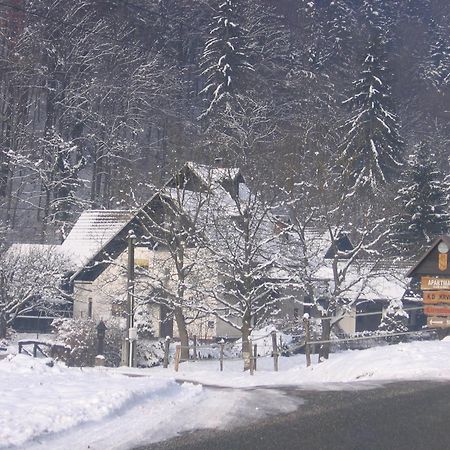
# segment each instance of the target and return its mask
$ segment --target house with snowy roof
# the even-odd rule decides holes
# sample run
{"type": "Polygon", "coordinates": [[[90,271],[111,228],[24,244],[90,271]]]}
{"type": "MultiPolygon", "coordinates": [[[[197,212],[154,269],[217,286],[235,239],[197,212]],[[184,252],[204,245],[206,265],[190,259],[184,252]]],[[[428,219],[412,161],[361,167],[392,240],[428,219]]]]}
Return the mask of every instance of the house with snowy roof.
{"type": "MultiPolygon", "coordinates": [[[[135,297],[141,299],[145,305],[147,320],[150,320],[154,336],[177,336],[177,329],[174,325],[173,312],[163,301],[156,301],[155,292],[159,283],[161,291],[165,289],[164,283],[170,283],[173,267],[168,249],[157,236],[158,232],[163,233],[166,210],[183,209],[179,213],[180,220],[196,216],[197,221],[204,219],[197,217],[196,209],[203,199],[208,199],[209,207],[220,208],[221,213],[234,215],[235,203],[232,196],[245,195],[248,189],[240,170],[236,168],[211,167],[189,162],[182,167],[172,178],[139,209],[134,211],[84,211],[62,245],[66,254],[72,254],[77,267],[71,277],[74,301],[72,314],[76,318],[91,317],[97,320],[113,317],[123,317],[126,309],[128,242],[127,237],[131,230],[136,237],[134,253],[136,270],[135,297]]],[[[211,315],[201,314],[189,326],[189,332],[207,339],[219,336],[238,337],[238,331],[211,315]]],[[[141,311],[137,308],[138,316],[141,311]]]]}
{"type": "MultiPolygon", "coordinates": [[[[55,246],[55,250],[70,260],[72,266],[70,276],[73,300],[73,317],[78,318],[108,319],[112,317],[123,318],[126,314],[128,241],[130,230],[135,234],[136,298],[142,299],[146,312],[145,316],[151,325],[154,337],[178,335],[173,319],[173,309],[167,307],[164,301],[155,301],[155,285],[159,282],[160,290],[165,291],[165,282],[169,284],[174,266],[167,263],[170,259],[167,247],[161,243],[154,231],[155,226],[163,231],[167,208],[183,208],[182,220],[184,216],[207,221],[208,217],[198,217],[196,209],[200,202],[208,198],[208,208],[216,208],[231,221],[237,218],[235,196],[243,198],[249,195],[249,189],[239,169],[207,166],[188,162],[173,177],[140,208],[135,210],[88,210],[83,212],[65,240],[60,246],[55,246]],[[148,278],[153,278],[157,283],[149,283],[148,278]]],[[[349,310],[337,312],[341,315],[338,325],[342,332],[350,334],[359,331],[376,329],[390,300],[397,298],[404,298],[407,281],[403,276],[407,268],[393,268],[387,264],[361,259],[349,269],[347,276],[350,289],[346,295],[353,295],[356,300],[349,310]],[[373,314],[361,315],[368,312],[373,314]]],[[[314,262],[310,268],[316,285],[325,288],[333,279],[331,263],[337,251],[344,253],[352,249],[352,243],[344,233],[333,244],[326,231],[318,228],[308,228],[304,233],[314,262]]],[[[206,339],[218,337],[239,337],[239,331],[211,314],[195,314],[190,321],[189,332],[206,339]]],[[[292,321],[300,319],[305,311],[313,315],[319,314],[308,305],[308,295],[301,289],[292,289],[290,300],[284,301],[279,311],[279,316],[292,321]]],[[[275,215],[267,226],[272,227],[269,231],[281,236],[289,218],[275,215]]],[[[288,280],[291,274],[272,266],[267,272],[270,278],[288,280]]],[[[199,294],[192,288],[188,295],[194,299],[199,294]]],[[[293,260],[298,257],[298,249],[293,245],[293,260]]],[[[273,240],[273,252],[279,252],[277,241],[273,240]]],[[[207,239],[215,239],[210,233],[207,239]]],[[[215,282],[212,274],[211,283],[215,282]]]]}
{"type": "Polygon", "coordinates": [[[401,301],[406,309],[410,310],[407,325],[412,329],[418,329],[424,324],[423,315],[420,309],[420,300],[410,288],[410,282],[406,275],[412,263],[385,258],[377,259],[360,252],[356,258],[351,257],[354,246],[348,234],[319,227],[307,227],[303,232],[304,245],[294,246],[294,250],[300,263],[299,272],[306,282],[305,291],[301,293],[303,305],[303,313],[308,313],[310,317],[321,317],[321,311],[326,305],[326,298],[334,289],[337,275],[340,284],[338,290],[342,299],[342,307],[335,312],[335,321],[336,329],[344,334],[349,335],[359,332],[377,330],[391,301],[401,301]],[[311,299],[311,290],[308,294],[308,283],[316,300],[311,299]],[[308,261],[306,269],[301,262],[305,260],[308,261]],[[333,233],[333,239],[329,233],[333,233]]]}

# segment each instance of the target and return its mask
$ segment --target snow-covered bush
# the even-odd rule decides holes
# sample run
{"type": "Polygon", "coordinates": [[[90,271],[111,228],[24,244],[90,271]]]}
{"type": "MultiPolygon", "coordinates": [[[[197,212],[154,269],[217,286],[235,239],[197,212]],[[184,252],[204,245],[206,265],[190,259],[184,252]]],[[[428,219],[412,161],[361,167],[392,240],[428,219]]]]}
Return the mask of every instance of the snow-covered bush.
{"type": "MultiPolygon", "coordinates": [[[[379,326],[379,330],[385,333],[400,333],[408,331],[407,322],[408,317],[408,313],[404,311],[402,301],[399,299],[395,300],[395,299],[390,302],[385,314],[383,317],[379,326]]],[[[395,343],[401,341],[401,336],[392,336],[385,339],[389,342],[395,343]]]]}
{"type": "Polygon", "coordinates": [[[124,338],[125,329],[124,328],[125,325],[123,320],[116,318],[111,318],[105,322],[107,328],[105,333],[104,350],[105,362],[106,366],[116,367],[120,366],[121,362],[121,355],[124,338]]]}
{"type": "Polygon", "coordinates": [[[5,339],[0,339],[0,351],[6,351],[8,344],[7,340],[5,339]]]}
{"type": "Polygon", "coordinates": [[[67,357],[64,358],[67,365],[80,367],[87,366],[93,366],[95,361],[97,342],[97,336],[95,328],[96,324],[92,319],[56,319],[52,322],[52,326],[56,331],[56,340],[70,346],[71,350],[67,357]]]}
{"type": "Polygon", "coordinates": [[[138,299],[134,317],[136,327],[139,339],[149,339],[153,338],[156,334],[152,324],[151,316],[148,305],[146,301],[141,301],[138,299]]]}
{"type": "MultiPolygon", "coordinates": [[[[77,366],[81,367],[94,365],[98,345],[97,338],[97,322],[91,319],[56,319],[52,322],[52,326],[56,331],[56,340],[70,346],[71,350],[65,362],[70,366],[77,366]]],[[[106,328],[104,347],[105,364],[108,366],[120,366],[123,332],[119,320],[112,319],[106,323],[106,328]]]]}
{"type": "Polygon", "coordinates": [[[136,362],[137,366],[142,368],[149,367],[157,366],[163,363],[164,356],[164,340],[139,339],[137,342],[137,347],[136,362]]]}

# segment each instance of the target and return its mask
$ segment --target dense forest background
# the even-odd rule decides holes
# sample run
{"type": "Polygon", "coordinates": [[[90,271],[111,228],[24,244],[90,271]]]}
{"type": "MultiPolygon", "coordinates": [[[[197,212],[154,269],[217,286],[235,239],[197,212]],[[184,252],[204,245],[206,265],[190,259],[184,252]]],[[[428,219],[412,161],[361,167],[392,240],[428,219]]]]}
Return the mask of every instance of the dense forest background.
{"type": "MultiPolygon", "coordinates": [[[[83,208],[135,208],[165,181],[173,169],[188,160],[209,163],[223,157],[223,164],[240,165],[249,181],[280,192],[308,207],[319,201],[317,192],[326,188],[333,197],[357,196],[350,209],[355,216],[364,215],[367,203],[376,204],[376,214],[392,216],[395,225],[411,219],[411,181],[433,181],[435,190],[422,200],[445,209],[450,133],[450,2],[443,0],[150,0],[6,0],[0,2],[0,192],[2,238],[7,242],[61,242],[83,208]],[[328,181],[345,177],[346,193],[328,181]]],[[[439,231],[448,229],[447,216],[439,231]]]]}

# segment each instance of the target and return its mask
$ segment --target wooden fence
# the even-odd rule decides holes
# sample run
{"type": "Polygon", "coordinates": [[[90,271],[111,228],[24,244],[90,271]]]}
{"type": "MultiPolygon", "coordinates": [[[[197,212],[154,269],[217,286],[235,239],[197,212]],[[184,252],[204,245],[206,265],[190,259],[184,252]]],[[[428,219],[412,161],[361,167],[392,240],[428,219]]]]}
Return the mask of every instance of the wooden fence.
{"type": "MultiPolygon", "coordinates": [[[[257,370],[258,350],[258,345],[257,341],[271,336],[272,342],[272,352],[271,356],[273,359],[274,371],[278,371],[279,366],[278,362],[280,354],[276,331],[274,331],[269,334],[250,340],[248,344],[249,354],[238,358],[234,358],[226,357],[225,350],[226,344],[222,339],[218,344],[206,346],[198,346],[198,342],[195,335],[192,340],[192,345],[184,346],[177,344],[176,347],[174,359],[174,368],[178,373],[180,362],[195,361],[199,360],[199,351],[210,349],[219,351],[219,359],[218,357],[220,371],[223,371],[225,361],[238,360],[249,360],[249,369],[251,376],[257,370]],[[182,349],[187,349],[188,358],[182,358],[182,349]]],[[[169,357],[170,339],[166,339],[165,346],[164,362],[163,366],[167,368],[169,364],[169,357]]]]}
{"type": "Polygon", "coordinates": [[[23,353],[36,358],[38,355],[38,353],[45,357],[50,357],[54,358],[63,356],[65,354],[70,353],[71,349],[70,347],[64,344],[60,344],[56,343],[40,341],[36,340],[19,340],[18,345],[19,353],[23,353]],[[32,346],[32,352],[30,352],[25,346],[32,346]],[[47,348],[48,350],[44,352],[43,348],[47,348]]]}

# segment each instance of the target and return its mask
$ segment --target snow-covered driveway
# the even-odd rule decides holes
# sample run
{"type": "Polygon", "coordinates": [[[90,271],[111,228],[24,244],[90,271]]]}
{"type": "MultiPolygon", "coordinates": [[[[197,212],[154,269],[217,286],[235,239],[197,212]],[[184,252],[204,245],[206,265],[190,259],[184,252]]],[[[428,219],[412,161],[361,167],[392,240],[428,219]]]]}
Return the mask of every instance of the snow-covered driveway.
{"type": "Polygon", "coordinates": [[[245,417],[249,420],[257,419],[271,412],[288,412],[296,409],[299,399],[278,399],[285,394],[275,391],[266,391],[256,395],[254,391],[207,389],[191,383],[176,383],[171,370],[165,377],[159,376],[129,377],[111,370],[91,368],[87,369],[69,368],[57,365],[51,367],[45,366],[45,361],[19,355],[0,363],[0,385],[2,389],[0,397],[0,448],[48,449],[127,449],[137,445],[167,439],[181,432],[201,428],[221,428],[229,426],[245,417]],[[273,408],[262,407],[273,404],[273,408]]]}

